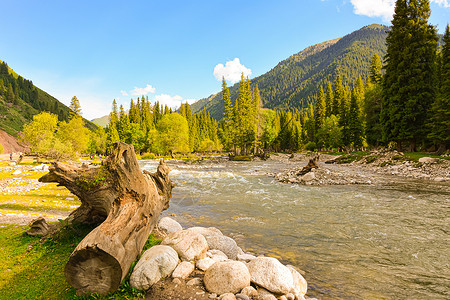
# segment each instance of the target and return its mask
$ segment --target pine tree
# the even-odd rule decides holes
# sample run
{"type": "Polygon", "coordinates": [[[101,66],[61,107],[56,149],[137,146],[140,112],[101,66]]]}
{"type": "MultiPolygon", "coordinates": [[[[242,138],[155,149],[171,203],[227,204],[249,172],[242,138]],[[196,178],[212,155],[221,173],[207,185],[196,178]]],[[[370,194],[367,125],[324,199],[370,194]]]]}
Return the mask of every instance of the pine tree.
{"type": "Polygon", "coordinates": [[[70,105],[69,107],[71,111],[70,110],[70,115],[69,119],[71,119],[75,117],[81,117],[81,106],[79,102],[79,101],[76,96],[73,96],[71,100],[70,105]]]}
{"type": "Polygon", "coordinates": [[[352,91],[350,104],[348,116],[348,124],[349,138],[350,142],[355,148],[359,148],[363,146],[363,124],[361,116],[358,97],[360,97],[358,89],[356,86],[352,91]]]}
{"type": "Polygon", "coordinates": [[[341,112],[341,104],[344,100],[345,94],[344,87],[342,83],[341,76],[338,74],[336,78],[335,85],[334,93],[333,102],[331,110],[331,114],[338,116],[341,112]]]}
{"type": "Polygon", "coordinates": [[[327,84],[325,101],[326,105],[325,106],[325,116],[327,117],[331,116],[332,112],[334,98],[333,93],[332,85],[330,81],[328,81],[327,84]]]}
{"type": "Polygon", "coordinates": [[[450,32],[449,25],[447,24],[445,33],[443,39],[444,44],[443,45],[439,61],[440,67],[438,96],[433,104],[431,109],[429,125],[430,131],[428,136],[438,147],[438,154],[443,153],[450,145],[450,32]]]}
{"type": "Polygon", "coordinates": [[[13,88],[11,84],[9,84],[7,88],[6,95],[6,101],[10,103],[14,102],[15,97],[13,88]]]}
{"type": "Polygon", "coordinates": [[[325,97],[324,92],[322,86],[321,86],[319,90],[319,94],[317,99],[316,102],[314,116],[315,114],[315,128],[316,132],[318,131],[320,127],[324,124],[326,111],[325,97]]]}
{"type": "Polygon", "coordinates": [[[384,142],[395,141],[400,149],[405,142],[409,144],[409,151],[415,151],[417,141],[423,141],[426,136],[425,125],[428,110],[436,98],[435,73],[435,65],[437,41],[436,29],[427,23],[431,12],[428,0],[397,0],[392,25],[392,29],[388,34],[386,41],[387,51],[385,58],[386,65],[385,70],[381,119],[383,131],[384,142]]]}
{"type": "Polygon", "coordinates": [[[340,111],[339,116],[339,125],[342,129],[342,142],[343,146],[349,146],[351,141],[350,142],[349,119],[349,114],[350,104],[351,92],[349,92],[349,88],[345,85],[343,88],[343,96],[341,101],[340,102],[340,108],[339,106],[340,111]]]}
{"type": "Polygon", "coordinates": [[[253,90],[252,96],[253,106],[253,115],[254,113],[253,119],[255,140],[254,145],[254,153],[258,152],[257,151],[257,147],[259,147],[260,141],[261,132],[260,128],[262,125],[260,124],[261,120],[261,99],[258,84],[256,84],[253,90]]]}
{"type": "Polygon", "coordinates": [[[233,107],[231,103],[231,98],[229,88],[228,88],[224,77],[223,76],[222,83],[222,90],[224,105],[224,121],[223,119],[224,125],[223,141],[225,149],[225,150],[229,151],[230,150],[232,146],[233,132],[233,107]]]}
{"type": "Polygon", "coordinates": [[[372,58],[370,72],[369,81],[374,84],[381,84],[382,80],[382,75],[381,70],[382,68],[380,59],[377,53],[375,53],[372,58]]]}

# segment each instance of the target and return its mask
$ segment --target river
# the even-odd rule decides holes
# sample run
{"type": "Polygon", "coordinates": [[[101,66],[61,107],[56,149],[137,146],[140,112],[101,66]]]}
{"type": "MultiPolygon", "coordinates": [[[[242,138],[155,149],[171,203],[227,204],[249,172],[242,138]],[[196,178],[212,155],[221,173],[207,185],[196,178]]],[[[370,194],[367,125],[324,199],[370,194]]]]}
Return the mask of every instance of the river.
{"type": "MultiPolygon", "coordinates": [[[[450,299],[450,184],[394,178],[389,185],[367,186],[356,185],[315,187],[280,183],[266,174],[287,167],[281,160],[260,162],[244,162],[204,163],[200,164],[168,163],[172,170],[170,175],[176,186],[168,209],[163,215],[171,215],[185,227],[196,226],[214,226],[235,239],[244,251],[276,257],[286,264],[292,264],[304,271],[308,286],[308,296],[323,299],[450,299]]],[[[157,161],[143,159],[140,163],[142,168],[151,171],[155,170],[157,161]]]]}

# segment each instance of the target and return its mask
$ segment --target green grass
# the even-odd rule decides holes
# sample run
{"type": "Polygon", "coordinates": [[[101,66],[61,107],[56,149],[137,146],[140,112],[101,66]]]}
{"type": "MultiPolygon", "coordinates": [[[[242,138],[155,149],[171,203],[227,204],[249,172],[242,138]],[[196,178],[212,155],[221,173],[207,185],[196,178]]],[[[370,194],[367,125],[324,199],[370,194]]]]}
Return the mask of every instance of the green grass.
{"type": "Polygon", "coordinates": [[[360,160],[364,157],[371,154],[367,151],[355,151],[357,152],[347,153],[349,154],[344,154],[336,159],[336,162],[340,164],[349,163],[360,160]]]}
{"type": "MultiPolygon", "coordinates": [[[[64,276],[64,267],[75,247],[92,228],[86,226],[68,227],[63,227],[61,231],[51,239],[42,240],[37,237],[31,237],[24,234],[27,226],[12,225],[2,226],[0,230],[0,271],[0,299],[136,299],[143,298],[146,293],[134,289],[129,286],[129,279],[134,263],[127,276],[117,291],[106,296],[93,295],[80,297],[76,296],[76,290],[67,283],[64,276]]],[[[160,243],[160,241],[151,234],[144,249],[160,243]]]]}
{"type": "MultiPolygon", "coordinates": [[[[117,292],[104,296],[95,295],[80,297],[76,296],[76,290],[67,283],[64,276],[64,268],[71,254],[77,245],[92,228],[84,226],[65,226],[52,238],[42,240],[37,237],[30,237],[24,233],[28,226],[16,225],[0,225],[0,300],[7,299],[139,299],[144,297],[146,293],[134,289],[129,286],[129,277],[134,266],[135,262],[117,292]]],[[[68,213],[80,205],[80,201],[64,187],[58,187],[56,183],[40,184],[36,183],[36,179],[42,176],[46,172],[28,172],[31,167],[30,165],[23,165],[24,172],[16,176],[11,175],[12,171],[0,171],[0,180],[14,179],[3,186],[3,191],[0,195],[0,214],[21,214],[37,216],[42,215],[46,216],[61,213],[68,213]],[[23,188],[32,186],[30,190],[23,188]]],[[[162,241],[151,235],[143,248],[145,250],[162,241]]],[[[9,165],[5,162],[0,162],[0,167],[9,165]]]]}
{"type": "Polygon", "coordinates": [[[252,159],[252,157],[250,156],[230,156],[230,161],[251,161],[252,159]]]}
{"type": "Polygon", "coordinates": [[[443,159],[450,160],[450,157],[448,157],[440,156],[428,153],[420,152],[407,152],[405,153],[404,153],[406,158],[412,160],[417,161],[421,158],[423,157],[427,157],[443,159]]]}

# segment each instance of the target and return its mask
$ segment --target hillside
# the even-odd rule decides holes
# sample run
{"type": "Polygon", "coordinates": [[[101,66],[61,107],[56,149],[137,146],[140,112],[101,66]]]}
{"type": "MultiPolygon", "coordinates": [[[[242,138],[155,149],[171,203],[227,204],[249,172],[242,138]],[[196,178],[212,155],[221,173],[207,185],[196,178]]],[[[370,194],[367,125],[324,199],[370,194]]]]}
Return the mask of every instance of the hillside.
{"type": "MultiPolygon", "coordinates": [[[[281,62],[270,71],[251,80],[251,85],[258,84],[264,108],[283,109],[303,108],[313,101],[320,85],[324,85],[326,81],[334,81],[338,72],[341,76],[344,83],[353,84],[360,74],[363,79],[367,77],[372,56],[376,53],[383,58],[386,50],[385,40],[388,27],[374,24],[362,28],[341,38],[311,46],[281,62]]],[[[191,106],[193,111],[197,112],[205,108],[219,121],[223,115],[222,93],[220,92],[198,101],[191,106]]],[[[235,84],[230,90],[233,103],[237,97],[239,84],[235,84]]]]}
{"type": "Polygon", "coordinates": [[[109,119],[109,115],[107,115],[105,116],[93,119],[90,121],[97,125],[106,128],[108,125],[110,120],[109,119]]]}
{"type": "MultiPolygon", "coordinates": [[[[23,129],[23,125],[32,120],[33,115],[40,113],[42,111],[47,111],[58,115],[59,120],[67,121],[70,109],[65,105],[44,91],[33,85],[32,81],[25,79],[16,73],[5,63],[0,60],[0,129],[15,137],[23,129]]],[[[87,128],[94,131],[98,126],[87,120],[84,120],[87,128]]]]}

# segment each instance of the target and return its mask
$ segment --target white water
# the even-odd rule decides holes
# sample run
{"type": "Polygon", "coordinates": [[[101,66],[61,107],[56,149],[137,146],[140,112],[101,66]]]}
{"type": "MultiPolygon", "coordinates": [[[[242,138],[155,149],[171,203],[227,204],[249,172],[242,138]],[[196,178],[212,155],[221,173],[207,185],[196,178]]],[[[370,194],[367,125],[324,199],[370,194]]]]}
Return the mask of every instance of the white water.
{"type": "MultiPolygon", "coordinates": [[[[184,226],[216,226],[226,234],[235,238],[241,247],[256,254],[265,254],[279,258],[282,262],[293,264],[305,271],[309,287],[308,295],[324,299],[450,299],[450,187],[449,183],[433,183],[398,179],[389,186],[337,186],[311,187],[278,183],[265,173],[283,168],[281,162],[264,162],[187,165],[169,165],[174,170],[169,174],[176,184],[169,208],[163,215],[175,214],[175,218],[184,226]]],[[[141,167],[152,171],[156,168],[157,161],[141,161],[141,167]]]]}

